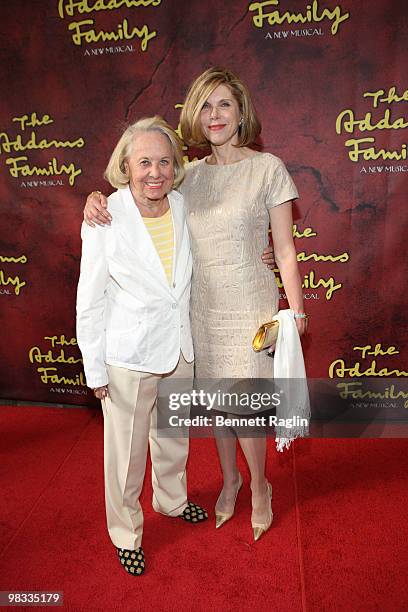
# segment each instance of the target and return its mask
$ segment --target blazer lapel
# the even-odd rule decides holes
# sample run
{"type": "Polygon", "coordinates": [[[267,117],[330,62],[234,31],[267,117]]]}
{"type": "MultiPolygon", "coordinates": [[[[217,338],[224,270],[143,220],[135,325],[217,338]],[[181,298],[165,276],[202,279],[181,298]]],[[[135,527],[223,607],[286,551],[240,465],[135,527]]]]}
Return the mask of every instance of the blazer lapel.
{"type": "Polygon", "coordinates": [[[167,278],[159,256],[148,231],[138,208],[135,203],[128,185],[125,189],[121,189],[120,193],[126,214],[125,213],[124,221],[121,225],[121,232],[124,237],[129,248],[138,258],[142,262],[147,265],[163,284],[168,288],[167,278]]]}
{"type": "Polygon", "coordinates": [[[173,265],[172,274],[172,286],[175,280],[177,263],[178,258],[180,251],[184,228],[185,213],[184,206],[175,199],[173,198],[171,192],[168,196],[172,216],[174,237],[173,265]]]}

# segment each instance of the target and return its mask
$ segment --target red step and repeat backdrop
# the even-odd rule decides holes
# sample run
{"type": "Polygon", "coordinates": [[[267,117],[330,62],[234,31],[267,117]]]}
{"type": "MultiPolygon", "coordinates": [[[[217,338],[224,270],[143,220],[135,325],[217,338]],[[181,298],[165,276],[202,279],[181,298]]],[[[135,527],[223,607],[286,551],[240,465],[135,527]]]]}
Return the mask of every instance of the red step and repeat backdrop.
{"type": "MultiPolygon", "coordinates": [[[[80,227],[85,196],[93,189],[110,190],[101,176],[124,123],[158,113],[176,127],[188,83],[204,69],[214,64],[228,66],[248,83],[263,125],[260,147],[284,159],[299,189],[294,228],[311,330],[304,343],[309,376],[317,377],[406,376],[406,244],[408,237],[406,218],[407,152],[407,9],[405,0],[270,0],[261,2],[202,0],[11,0],[1,3],[2,43],[0,117],[1,226],[0,265],[1,343],[1,398],[82,405],[93,400],[84,380],[80,355],[75,338],[75,299],[80,257],[80,227]]],[[[185,149],[186,159],[193,159],[197,152],[185,149]]]]}

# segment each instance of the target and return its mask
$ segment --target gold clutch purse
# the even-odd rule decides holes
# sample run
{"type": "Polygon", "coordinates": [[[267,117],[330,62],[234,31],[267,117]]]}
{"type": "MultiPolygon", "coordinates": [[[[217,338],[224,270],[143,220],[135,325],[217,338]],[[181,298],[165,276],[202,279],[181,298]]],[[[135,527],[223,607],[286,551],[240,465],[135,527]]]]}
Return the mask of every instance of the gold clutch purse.
{"type": "Polygon", "coordinates": [[[280,321],[274,320],[260,326],[254,337],[252,341],[252,347],[254,351],[259,352],[269,347],[276,342],[278,336],[279,322],[280,321]]]}

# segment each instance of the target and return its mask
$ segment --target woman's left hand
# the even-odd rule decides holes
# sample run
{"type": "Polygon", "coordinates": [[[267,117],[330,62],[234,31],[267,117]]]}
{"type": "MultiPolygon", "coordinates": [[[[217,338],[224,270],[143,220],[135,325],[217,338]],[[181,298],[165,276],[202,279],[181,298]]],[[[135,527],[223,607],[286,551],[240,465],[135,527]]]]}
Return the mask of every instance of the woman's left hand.
{"type": "Polygon", "coordinates": [[[269,245],[269,246],[265,248],[263,252],[261,257],[262,261],[269,269],[273,270],[276,266],[273,247],[269,245]]]}
{"type": "Polygon", "coordinates": [[[296,318],[295,320],[299,336],[301,336],[307,332],[308,326],[308,319],[307,317],[305,318],[296,318]]]}

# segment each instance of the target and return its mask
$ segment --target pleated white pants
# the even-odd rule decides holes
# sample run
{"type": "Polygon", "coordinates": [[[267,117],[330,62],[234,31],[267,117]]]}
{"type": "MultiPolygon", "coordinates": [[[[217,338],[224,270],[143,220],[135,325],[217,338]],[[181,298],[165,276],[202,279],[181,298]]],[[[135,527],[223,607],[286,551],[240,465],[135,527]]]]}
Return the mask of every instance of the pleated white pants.
{"type": "Polygon", "coordinates": [[[193,363],[187,363],[181,353],[179,363],[173,371],[164,375],[151,374],[107,365],[109,381],[109,397],[102,402],[104,421],[104,454],[105,500],[108,531],[114,546],[133,550],[141,546],[143,530],[143,513],[139,501],[145,473],[148,443],[150,447],[152,468],[153,508],[158,512],[171,516],[176,516],[182,513],[187,504],[187,491],[186,468],[189,445],[189,437],[157,437],[157,427],[158,413],[161,409],[157,399],[166,383],[170,380],[174,390],[174,379],[179,379],[180,392],[191,390],[193,375],[193,363]]]}

